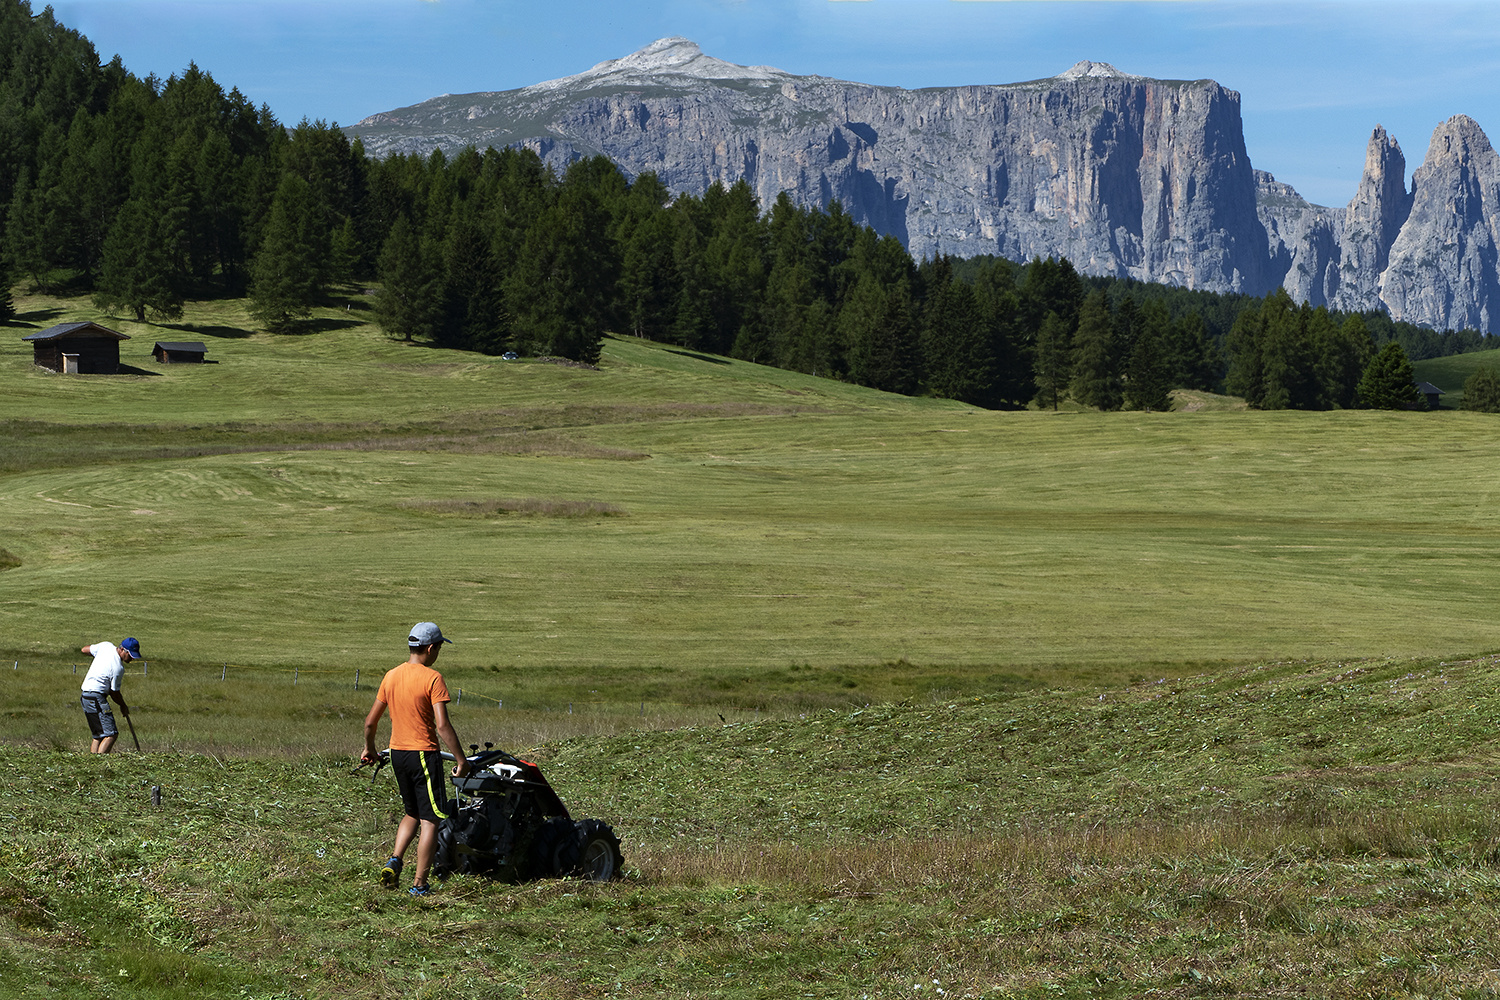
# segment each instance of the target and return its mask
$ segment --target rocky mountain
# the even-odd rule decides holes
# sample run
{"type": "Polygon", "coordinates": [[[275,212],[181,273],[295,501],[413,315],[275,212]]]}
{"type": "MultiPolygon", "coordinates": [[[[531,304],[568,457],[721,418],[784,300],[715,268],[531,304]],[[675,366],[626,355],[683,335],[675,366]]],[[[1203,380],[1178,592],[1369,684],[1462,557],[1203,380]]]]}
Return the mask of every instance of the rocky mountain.
{"type": "Polygon", "coordinates": [[[1295,298],[1345,309],[1387,308],[1396,318],[1432,325],[1488,327],[1500,301],[1494,224],[1500,211],[1500,161],[1477,125],[1465,117],[1441,125],[1408,193],[1401,147],[1376,126],[1358,193],[1343,211],[1310,204],[1272,176],[1253,169],[1244,145],[1238,94],[1210,80],[1167,81],[1131,76],[1103,63],[1081,62],[1055,78],[1012,84],[905,90],[735,65],[710,57],[685,38],[669,38],[576,75],[513,91],[447,96],[370,117],[347,130],[373,155],[509,145],[532,149],[558,169],[583,156],[605,154],[631,176],[653,170],[672,191],[700,193],[715,182],[747,181],[766,207],[784,190],[800,204],[823,206],[838,199],[855,220],[900,239],[915,256],[997,254],[1016,259],[1065,254],[1082,272],[1260,295],[1282,283],[1295,298]]]}

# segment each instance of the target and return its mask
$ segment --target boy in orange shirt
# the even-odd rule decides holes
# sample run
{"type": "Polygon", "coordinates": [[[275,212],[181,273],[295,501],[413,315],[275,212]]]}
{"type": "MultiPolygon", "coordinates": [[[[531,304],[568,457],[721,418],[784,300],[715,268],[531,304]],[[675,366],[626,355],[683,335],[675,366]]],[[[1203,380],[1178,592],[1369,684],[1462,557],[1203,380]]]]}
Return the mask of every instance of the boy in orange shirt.
{"type": "Polygon", "coordinates": [[[409,659],[385,674],[365,723],[365,747],[361,762],[372,763],[377,760],[376,737],[380,719],[388,707],[391,715],[391,763],[406,812],[397,829],[393,853],[382,869],[382,880],[388,889],[398,885],[403,856],[414,836],[417,840],[417,863],[411,895],[429,895],[428,874],[435,853],[437,825],[449,814],[445,770],[438,739],[447,744],[456,762],[451,775],[461,777],[468,772],[468,762],[446,712],[450,696],[441,674],[431,667],[447,640],[433,622],[415,624],[409,635],[409,659]]]}

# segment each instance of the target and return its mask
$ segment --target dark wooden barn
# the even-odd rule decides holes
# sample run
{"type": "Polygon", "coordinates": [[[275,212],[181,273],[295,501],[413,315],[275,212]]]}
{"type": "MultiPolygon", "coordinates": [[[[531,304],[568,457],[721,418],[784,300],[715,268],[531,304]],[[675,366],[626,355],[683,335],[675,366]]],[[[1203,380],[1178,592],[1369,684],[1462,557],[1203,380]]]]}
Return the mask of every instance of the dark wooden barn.
{"type": "Polygon", "coordinates": [[[204,363],[206,354],[206,345],[201,342],[155,342],[152,353],[158,363],[166,364],[181,363],[204,363]]]}
{"type": "Polygon", "coordinates": [[[1426,381],[1417,383],[1418,393],[1424,397],[1427,409],[1436,411],[1440,406],[1440,398],[1443,394],[1442,390],[1426,381]]]}
{"type": "Polygon", "coordinates": [[[35,364],[58,372],[77,374],[118,374],[120,360],[119,353],[120,342],[131,338],[92,322],[62,323],[22,339],[33,342],[35,364]]]}

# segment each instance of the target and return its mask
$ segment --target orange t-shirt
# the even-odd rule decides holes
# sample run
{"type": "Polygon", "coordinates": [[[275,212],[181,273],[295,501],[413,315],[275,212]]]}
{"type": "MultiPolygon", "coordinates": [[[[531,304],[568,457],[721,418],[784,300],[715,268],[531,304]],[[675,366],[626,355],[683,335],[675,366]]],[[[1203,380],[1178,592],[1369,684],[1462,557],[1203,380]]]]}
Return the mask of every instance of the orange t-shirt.
{"type": "Polygon", "coordinates": [[[399,750],[440,750],[435,726],[433,704],[451,700],[442,675],[432,668],[407,661],[386,673],[378,689],[377,698],[388,706],[392,725],[389,747],[399,750]]]}

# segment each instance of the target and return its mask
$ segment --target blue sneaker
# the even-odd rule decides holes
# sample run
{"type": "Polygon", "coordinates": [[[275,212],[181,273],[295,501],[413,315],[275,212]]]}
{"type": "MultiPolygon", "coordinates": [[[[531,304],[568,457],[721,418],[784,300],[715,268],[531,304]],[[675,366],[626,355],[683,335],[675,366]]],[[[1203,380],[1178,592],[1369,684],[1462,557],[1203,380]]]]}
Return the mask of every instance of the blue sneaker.
{"type": "Polygon", "coordinates": [[[381,870],[381,882],[386,889],[394,889],[398,884],[402,867],[402,859],[392,855],[381,870]]]}
{"type": "Polygon", "coordinates": [[[409,894],[412,896],[424,897],[433,894],[428,885],[414,885],[409,888],[409,894]]]}

